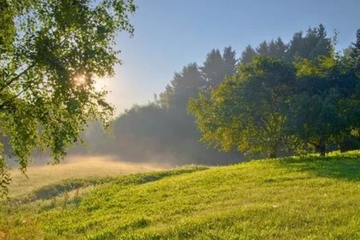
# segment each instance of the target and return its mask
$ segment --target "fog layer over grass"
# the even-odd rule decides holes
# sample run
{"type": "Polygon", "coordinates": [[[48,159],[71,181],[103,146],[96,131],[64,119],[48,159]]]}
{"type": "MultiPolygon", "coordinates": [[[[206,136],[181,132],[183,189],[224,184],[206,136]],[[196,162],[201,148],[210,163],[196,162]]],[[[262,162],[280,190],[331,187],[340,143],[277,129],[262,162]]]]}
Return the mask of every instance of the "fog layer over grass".
{"type": "Polygon", "coordinates": [[[69,156],[64,161],[59,164],[54,166],[50,165],[31,166],[27,170],[26,174],[28,178],[20,171],[14,167],[11,172],[12,182],[10,186],[10,197],[16,197],[30,192],[43,186],[55,183],[66,179],[75,178],[85,179],[88,178],[94,178],[110,176],[116,176],[124,174],[161,170],[170,168],[172,166],[166,165],[143,163],[130,163],[122,161],[114,157],[108,156],[69,156]]]}

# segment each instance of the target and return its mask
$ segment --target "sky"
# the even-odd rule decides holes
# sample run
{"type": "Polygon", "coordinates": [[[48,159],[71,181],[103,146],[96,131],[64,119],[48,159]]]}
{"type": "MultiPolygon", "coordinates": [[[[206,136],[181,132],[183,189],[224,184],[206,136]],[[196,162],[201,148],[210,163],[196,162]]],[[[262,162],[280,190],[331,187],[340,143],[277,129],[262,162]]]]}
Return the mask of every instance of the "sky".
{"type": "Polygon", "coordinates": [[[116,41],[116,48],[122,51],[119,57],[122,61],[122,65],[115,66],[115,76],[108,79],[102,79],[100,85],[105,85],[110,92],[107,99],[117,108],[116,115],[136,104],[145,104],[154,99],[154,94],[159,94],[171,80],[175,72],[179,72],[187,64],[196,62],[200,65],[204,62],[207,54],[213,49],[221,49],[230,45],[237,52],[237,58],[248,44],[256,47],[260,42],[281,37],[285,43],[289,41],[294,33],[301,30],[305,31],[310,27],[317,27],[321,22],[326,28],[328,35],[332,36],[335,29],[339,32],[337,49],[340,50],[350,45],[356,38],[356,30],[360,28],[360,0],[135,0],[138,10],[130,19],[136,31],[133,37],[126,33],[120,33],[116,41]]]}

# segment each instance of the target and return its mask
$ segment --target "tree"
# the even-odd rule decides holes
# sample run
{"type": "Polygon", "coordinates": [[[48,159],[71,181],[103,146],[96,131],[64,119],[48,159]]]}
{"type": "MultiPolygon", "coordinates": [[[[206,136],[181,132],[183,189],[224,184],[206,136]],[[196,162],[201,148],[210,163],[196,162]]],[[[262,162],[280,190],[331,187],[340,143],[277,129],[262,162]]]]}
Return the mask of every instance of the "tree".
{"type": "Polygon", "coordinates": [[[261,42],[258,47],[254,50],[249,44],[242,53],[241,59],[241,63],[250,63],[253,59],[255,56],[262,55],[279,58],[280,59],[284,58],[285,55],[288,48],[288,45],[285,44],[279,36],[275,41],[273,39],[269,42],[265,41],[261,42]]]}
{"type": "Polygon", "coordinates": [[[294,34],[292,40],[290,41],[288,50],[286,56],[287,61],[292,62],[298,57],[302,58],[311,59],[315,59],[319,56],[329,56],[330,50],[331,52],[332,43],[331,39],[327,37],[327,34],[324,26],[321,23],[318,27],[310,28],[307,31],[305,37],[301,31],[294,34]]]}
{"type": "Polygon", "coordinates": [[[213,90],[209,98],[204,94],[200,94],[199,98],[190,100],[189,111],[195,115],[198,126],[203,135],[201,140],[209,145],[217,147],[224,151],[228,151],[235,147],[241,152],[253,154],[265,154],[270,157],[276,157],[279,149],[287,139],[284,133],[285,119],[285,103],[292,93],[295,80],[295,76],[292,66],[276,58],[272,58],[265,56],[254,57],[254,60],[250,63],[240,65],[237,74],[223,82],[217,89],[213,90]]]}
{"type": "MultiPolygon", "coordinates": [[[[129,21],[129,15],[135,12],[136,8],[132,0],[102,0],[98,1],[84,0],[50,0],[46,1],[36,0],[23,0],[15,1],[3,0],[0,9],[0,22],[9,24],[1,24],[0,45],[0,137],[9,137],[11,146],[19,164],[21,170],[25,172],[32,150],[36,148],[49,149],[56,163],[65,156],[67,147],[77,140],[86,123],[90,120],[99,117],[103,122],[107,122],[113,111],[113,107],[105,101],[106,91],[96,91],[95,86],[95,79],[114,74],[113,65],[121,62],[117,57],[118,51],[113,47],[116,33],[120,31],[126,31],[132,34],[134,30],[129,21]]],[[[0,143],[0,185],[4,188],[10,182],[2,146],[0,143]]]]}
{"type": "Polygon", "coordinates": [[[127,110],[112,122],[114,133],[114,138],[107,144],[112,146],[112,153],[120,155],[122,159],[137,161],[152,160],[151,158],[156,155],[160,156],[173,147],[174,136],[172,122],[168,120],[169,116],[167,110],[153,103],[142,106],[135,105],[131,109],[127,110]]]}
{"type": "Polygon", "coordinates": [[[217,49],[213,49],[209,54],[208,52],[205,62],[204,62],[202,67],[200,67],[201,71],[203,74],[204,78],[208,83],[209,86],[216,86],[222,81],[224,77],[222,73],[223,71],[223,59],[221,54],[219,50],[217,49]]]}
{"type": "Polygon", "coordinates": [[[223,54],[224,70],[223,69],[225,76],[223,77],[227,76],[231,76],[235,74],[236,72],[236,67],[238,62],[236,59],[236,53],[231,47],[227,47],[223,49],[223,54]]]}
{"type": "MultiPolygon", "coordinates": [[[[345,49],[343,54],[338,61],[338,68],[340,68],[341,84],[339,84],[339,88],[342,94],[342,97],[339,102],[339,113],[341,117],[346,118],[347,126],[348,130],[350,133],[343,141],[339,143],[339,147],[341,151],[351,150],[360,148],[360,123],[360,76],[360,30],[358,30],[356,36],[358,40],[349,47],[345,49]]],[[[337,76],[338,80],[340,78],[337,76]]]]}
{"type": "Polygon", "coordinates": [[[326,33],[321,24],[319,29],[309,30],[311,38],[304,42],[311,43],[309,46],[315,46],[311,52],[309,49],[303,49],[303,53],[309,53],[304,57],[296,57],[293,64],[296,69],[297,80],[295,93],[289,102],[289,109],[287,117],[287,121],[289,133],[295,135],[302,141],[305,146],[309,144],[319,152],[321,156],[325,156],[328,146],[338,144],[341,150],[349,148],[348,143],[360,146],[354,141],[358,136],[359,129],[360,95],[358,68],[356,62],[356,47],[348,48],[343,56],[334,53],[335,48],[334,43],[325,38],[326,33]],[[318,41],[314,36],[318,35],[318,41]]]}
{"type": "Polygon", "coordinates": [[[244,51],[242,52],[240,60],[241,63],[250,63],[253,59],[256,55],[257,57],[257,52],[250,46],[252,45],[247,45],[244,51]]]}
{"type": "Polygon", "coordinates": [[[288,47],[282,40],[279,36],[275,41],[273,40],[268,44],[268,48],[269,56],[274,57],[276,57],[282,59],[286,54],[286,50],[287,52],[288,47]]]}
{"type": "Polygon", "coordinates": [[[213,49],[209,54],[208,52],[206,59],[203,64],[203,65],[200,69],[203,75],[203,77],[207,82],[207,86],[210,88],[215,88],[224,80],[225,76],[230,76],[234,74],[236,70],[237,61],[235,57],[236,53],[232,49],[231,47],[225,47],[222,55],[218,49],[213,49]]]}

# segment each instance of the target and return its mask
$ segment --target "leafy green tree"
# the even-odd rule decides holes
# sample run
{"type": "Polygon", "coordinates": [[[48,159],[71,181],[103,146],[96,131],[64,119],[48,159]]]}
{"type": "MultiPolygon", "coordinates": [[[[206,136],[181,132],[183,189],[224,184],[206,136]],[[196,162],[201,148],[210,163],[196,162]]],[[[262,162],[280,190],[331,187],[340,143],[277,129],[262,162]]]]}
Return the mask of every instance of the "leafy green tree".
{"type": "Polygon", "coordinates": [[[294,134],[306,144],[310,144],[319,152],[321,156],[325,156],[328,146],[335,143],[343,143],[357,128],[358,123],[359,101],[358,80],[353,72],[348,69],[342,60],[346,59],[335,57],[334,53],[330,53],[328,57],[323,55],[312,60],[302,59],[295,62],[297,78],[296,94],[292,97],[290,106],[287,117],[290,131],[294,134]]]}
{"type": "Polygon", "coordinates": [[[13,42],[15,38],[15,23],[14,21],[15,11],[12,10],[10,4],[6,1],[3,0],[0,5],[0,17],[1,15],[0,22],[0,49],[0,53],[4,53],[5,51],[9,51],[13,42]]]}
{"type": "MultiPolygon", "coordinates": [[[[348,129],[350,133],[350,136],[347,136],[343,141],[339,143],[339,147],[341,151],[351,150],[360,148],[360,102],[360,50],[360,35],[356,34],[358,40],[349,47],[344,50],[344,54],[340,58],[338,62],[340,70],[340,77],[336,75],[337,79],[341,79],[341,84],[339,84],[339,89],[341,92],[343,97],[339,101],[340,116],[346,119],[348,129]]],[[[359,30],[356,32],[359,33],[359,30]]]]}
{"type": "MultiPolygon", "coordinates": [[[[0,10],[0,23],[6,23],[1,25],[0,44],[0,137],[10,137],[10,143],[21,169],[25,172],[32,150],[37,147],[50,150],[56,163],[66,154],[66,148],[76,141],[86,122],[97,117],[106,122],[112,114],[113,107],[105,101],[106,92],[95,90],[95,77],[100,78],[114,73],[113,68],[114,64],[120,63],[116,56],[119,51],[113,48],[116,33],[120,31],[126,31],[132,34],[134,29],[129,22],[129,14],[135,12],[136,8],[132,0],[102,0],[98,1],[84,0],[75,1],[71,0],[50,0],[46,1],[34,0],[22,0],[16,1],[2,0],[0,10]]],[[[10,182],[3,151],[3,145],[0,145],[0,184],[3,187],[10,182]]]]}
{"type": "Polygon", "coordinates": [[[189,111],[195,115],[198,126],[203,135],[201,140],[209,145],[214,146],[224,151],[228,151],[235,147],[241,152],[253,154],[265,154],[270,157],[276,157],[278,151],[287,140],[284,133],[286,102],[293,90],[295,80],[295,76],[292,66],[276,58],[272,58],[265,56],[254,57],[254,60],[250,63],[240,65],[239,69],[237,74],[223,82],[219,87],[212,92],[210,98],[203,94],[197,99],[191,99],[189,106],[189,111]]]}

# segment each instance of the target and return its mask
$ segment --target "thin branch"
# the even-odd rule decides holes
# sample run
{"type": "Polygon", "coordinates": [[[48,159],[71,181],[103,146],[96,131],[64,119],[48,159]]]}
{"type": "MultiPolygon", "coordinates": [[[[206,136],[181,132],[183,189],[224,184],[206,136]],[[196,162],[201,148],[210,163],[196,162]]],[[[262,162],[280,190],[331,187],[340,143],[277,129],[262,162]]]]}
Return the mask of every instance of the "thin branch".
{"type": "Polygon", "coordinates": [[[5,82],[5,86],[4,86],[0,89],[0,93],[1,92],[6,88],[11,85],[11,84],[17,80],[28,71],[35,66],[35,63],[34,63],[30,65],[24,70],[16,76],[11,79],[6,83],[5,82]]]}
{"type": "Polygon", "coordinates": [[[9,103],[20,96],[20,95],[26,91],[30,88],[32,84],[30,82],[30,84],[18,93],[5,101],[0,105],[0,110],[4,109],[5,105],[9,103]]]}

